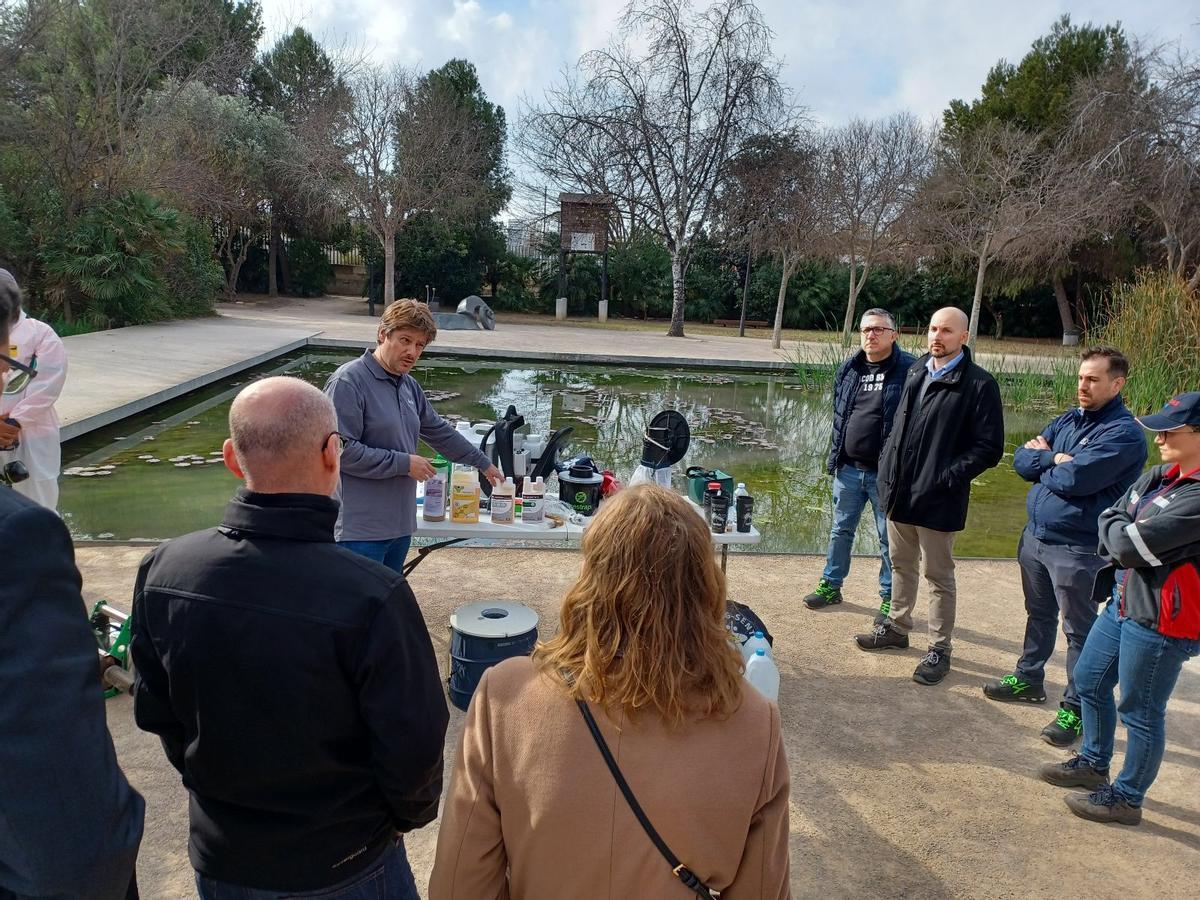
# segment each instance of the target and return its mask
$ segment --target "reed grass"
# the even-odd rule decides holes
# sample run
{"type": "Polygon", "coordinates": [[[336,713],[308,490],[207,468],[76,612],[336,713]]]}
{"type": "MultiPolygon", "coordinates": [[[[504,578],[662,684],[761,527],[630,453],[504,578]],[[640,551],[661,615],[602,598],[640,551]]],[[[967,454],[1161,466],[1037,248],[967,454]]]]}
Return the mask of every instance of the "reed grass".
{"type": "Polygon", "coordinates": [[[1087,334],[1089,344],[1103,344],[1120,348],[1130,361],[1130,376],[1124,392],[1127,405],[1138,415],[1158,410],[1167,399],[1181,392],[1200,390],[1200,294],[1189,290],[1184,280],[1165,270],[1142,270],[1129,282],[1117,286],[1101,310],[1098,326],[1087,334]]]}

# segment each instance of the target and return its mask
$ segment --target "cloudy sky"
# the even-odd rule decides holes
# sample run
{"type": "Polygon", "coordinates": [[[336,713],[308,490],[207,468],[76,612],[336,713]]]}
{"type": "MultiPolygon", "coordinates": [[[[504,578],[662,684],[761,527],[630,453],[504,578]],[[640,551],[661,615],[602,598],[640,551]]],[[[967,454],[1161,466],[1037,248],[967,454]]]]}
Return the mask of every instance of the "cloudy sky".
{"type": "MultiPolygon", "coordinates": [[[[1094,0],[1085,3],[1056,0],[1009,0],[1005,2],[908,0],[869,2],[821,0],[758,0],[767,22],[776,34],[776,51],[785,63],[784,76],[802,102],[821,121],[834,124],[856,115],[879,115],[906,107],[921,116],[937,116],[951,98],[974,98],[989,68],[1001,57],[1017,61],[1061,13],[1070,13],[1074,22],[1123,23],[1126,33],[1152,42],[1179,41],[1189,48],[1200,48],[1200,7],[1183,0],[1094,0]]],[[[520,96],[538,97],[543,87],[582,53],[606,42],[625,0],[262,0],[269,37],[300,23],[329,44],[345,41],[379,59],[432,68],[457,55],[475,62],[488,95],[513,113],[520,96]]]]}
{"type": "MultiPolygon", "coordinates": [[[[987,72],[1001,58],[1017,61],[1060,15],[1068,12],[1075,23],[1122,23],[1127,35],[1152,43],[1179,42],[1185,49],[1200,50],[1200,7],[1188,0],[1093,0],[1084,3],[1059,0],[958,0],[891,0],[887,3],[858,0],[758,0],[767,23],[776,34],[776,52],[784,63],[784,79],[819,123],[838,124],[854,116],[874,117],[906,108],[923,118],[937,118],[952,98],[974,99],[987,72]]],[[[474,61],[488,96],[507,110],[511,127],[522,97],[537,99],[546,85],[587,50],[605,44],[626,0],[262,0],[268,34],[263,43],[296,25],[303,25],[329,46],[343,43],[382,61],[396,61],[428,70],[455,56],[474,61]]]]}

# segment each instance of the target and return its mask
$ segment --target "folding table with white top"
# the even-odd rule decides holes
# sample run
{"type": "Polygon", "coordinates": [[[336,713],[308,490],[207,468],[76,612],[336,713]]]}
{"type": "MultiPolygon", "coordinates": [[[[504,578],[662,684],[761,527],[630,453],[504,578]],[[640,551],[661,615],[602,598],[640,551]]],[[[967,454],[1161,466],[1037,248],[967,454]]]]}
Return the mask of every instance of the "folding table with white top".
{"type": "MultiPolygon", "coordinates": [[[[526,523],[518,520],[510,524],[493,524],[488,511],[480,511],[478,523],[451,522],[448,513],[445,521],[435,522],[426,521],[419,514],[415,536],[440,539],[433,543],[416,549],[417,556],[404,565],[404,574],[408,575],[431,553],[439,549],[473,539],[537,543],[553,543],[564,542],[578,544],[591,521],[590,517],[578,522],[569,520],[558,527],[552,527],[549,518],[539,523],[526,523]]],[[[713,543],[721,548],[721,562],[723,572],[726,568],[729,545],[752,545],[761,542],[761,533],[752,525],[749,532],[728,531],[711,535],[713,543]]],[[[690,504],[700,516],[701,508],[689,500],[690,504]]]]}

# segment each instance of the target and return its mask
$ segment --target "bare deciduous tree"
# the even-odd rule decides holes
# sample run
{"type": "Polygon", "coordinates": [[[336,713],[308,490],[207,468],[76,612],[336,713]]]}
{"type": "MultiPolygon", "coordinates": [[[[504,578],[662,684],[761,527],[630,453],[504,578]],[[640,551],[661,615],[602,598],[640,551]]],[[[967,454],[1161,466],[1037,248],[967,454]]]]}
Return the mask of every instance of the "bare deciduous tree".
{"type": "Polygon", "coordinates": [[[1130,201],[1152,216],[1160,230],[1166,268],[1188,281],[1191,290],[1200,289],[1200,64],[1195,57],[1147,50],[1129,69],[1104,73],[1081,85],[1074,98],[1075,126],[1080,139],[1091,144],[1094,150],[1089,163],[1099,174],[1124,190],[1130,201]]]}
{"type": "Polygon", "coordinates": [[[905,216],[918,189],[928,173],[932,157],[932,132],[909,113],[901,113],[886,119],[868,121],[856,119],[829,134],[825,171],[831,217],[831,250],[848,262],[850,269],[849,293],[843,327],[843,344],[849,346],[857,299],[874,264],[897,252],[908,240],[904,227],[905,216]]]}
{"type": "Polygon", "coordinates": [[[937,153],[936,168],[921,194],[919,218],[923,233],[940,250],[973,260],[977,271],[970,318],[970,339],[976,338],[987,273],[992,263],[1003,262],[1011,269],[1030,268],[1065,253],[1070,246],[1099,225],[1112,206],[1108,194],[1077,163],[1072,146],[1066,142],[1051,145],[1043,135],[996,123],[987,123],[973,130],[942,137],[937,153]]]}
{"type": "Polygon", "coordinates": [[[37,41],[50,19],[51,10],[49,4],[24,2],[24,0],[0,0],[0,74],[0,80],[5,80],[11,76],[13,69],[24,55],[37,41]]]}
{"type": "Polygon", "coordinates": [[[752,232],[756,245],[776,256],[782,269],[774,321],[772,347],[779,349],[788,284],[806,255],[815,255],[819,238],[827,227],[827,211],[820,170],[822,149],[811,136],[792,131],[774,135],[757,136],[748,141],[732,165],[727,188],[722,197],[722,218],[734,229],[740,227],[752,232]]]}
{"type": "Polygon", "coordinates": [[[526,154],[548,178],[594,179],[594,184],[622,198],[632,220],[644,220],[663,240],[672,260],[673,305],[668,336],[683,336],[687,270],[694,238],[708,223],[731,158],[749,136],[785,126],[787,115],[770,42],[771,34],[752,0],[719,0],[700,10],[689,0],[632,0],[624,12],[618,36],[610,46],[583,55],[578,65],[578,76],[568,73],[561,84],[548,90],[541,106],[526,113],[520,136],[526,154]],[[586,152],[581,160],[569,156],[581,146],[586,152]]]}
{"type": "Polygon", "coordinates": [[[385,260],[384,304],[395,300],[395,238],[417,212],[434,212],[449,222],[469,215],[472,208],[484,198],[489,161],[480,132],[467,109],[445,88],[432,84],[418,91],[418,78],[407,69],[365,66],[348,82],[352,99],[337,159],[332,159],[312,147],[304,151],[301,166],[316,190],[342,197],[352,216],[363,223],[380,242],[385,260]]]}

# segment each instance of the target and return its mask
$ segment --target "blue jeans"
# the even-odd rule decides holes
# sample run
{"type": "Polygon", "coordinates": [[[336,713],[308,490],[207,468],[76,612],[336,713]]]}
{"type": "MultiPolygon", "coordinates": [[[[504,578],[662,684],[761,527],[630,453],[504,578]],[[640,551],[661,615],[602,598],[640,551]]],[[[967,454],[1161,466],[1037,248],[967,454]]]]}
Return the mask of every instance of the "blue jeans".
{"type": "Polygon", "coordinates": [[[339,545],[353,552],[379,562],[397,572],[402,572],[405,560],[411,545],[412,535],[392,539],[373,541],[340,541],[339,545]]]}
{"type": "Polygon", "coordinates": [[[1081,705],[1083,723],[1081,757],[1097,769],[1106,770],[1112,758],[1118,711],[1127,731],[1127,748],[1121,771],[1113,783],[1114,792],[1132,805],[1140,806],[1160,767],[1165,747],[1165,710],[1183,664],[1200,650],[1200,641],[1165,637],[1132,620],[1119,617],[1115,599],[1096,620],[1075,667],[1075,682],[1081,705]],[[1114,702],[1114,687],[1120,686],[1120,702],[1114,702]]]}
{"type": "Polygon", "coordinates": [[[402,839],[397,838],[393,846],[386,850],[372,865],[341,882],[318,890],[293,892],[256,889],[230,884],[196,873],[195,878],[199,900],[288,900],[292,898],[305,898],[309,900],[420,900],[402,839]]]}
{"type": "Polygon", "coordinates": [[[841,587],[850,570],[852,547],[862,512],[869,500],[874,513],[877,533],[879,538],[881,559],[879,579],[881,597],[891,597],[892,576],[885,511],[880,502],[877,484],[877,472],[858,469],[850,465],[840,465],[835,472],[833,491],[834,512],[826,565],[823,574],[824,580],[835,587],[841,587]]]}

